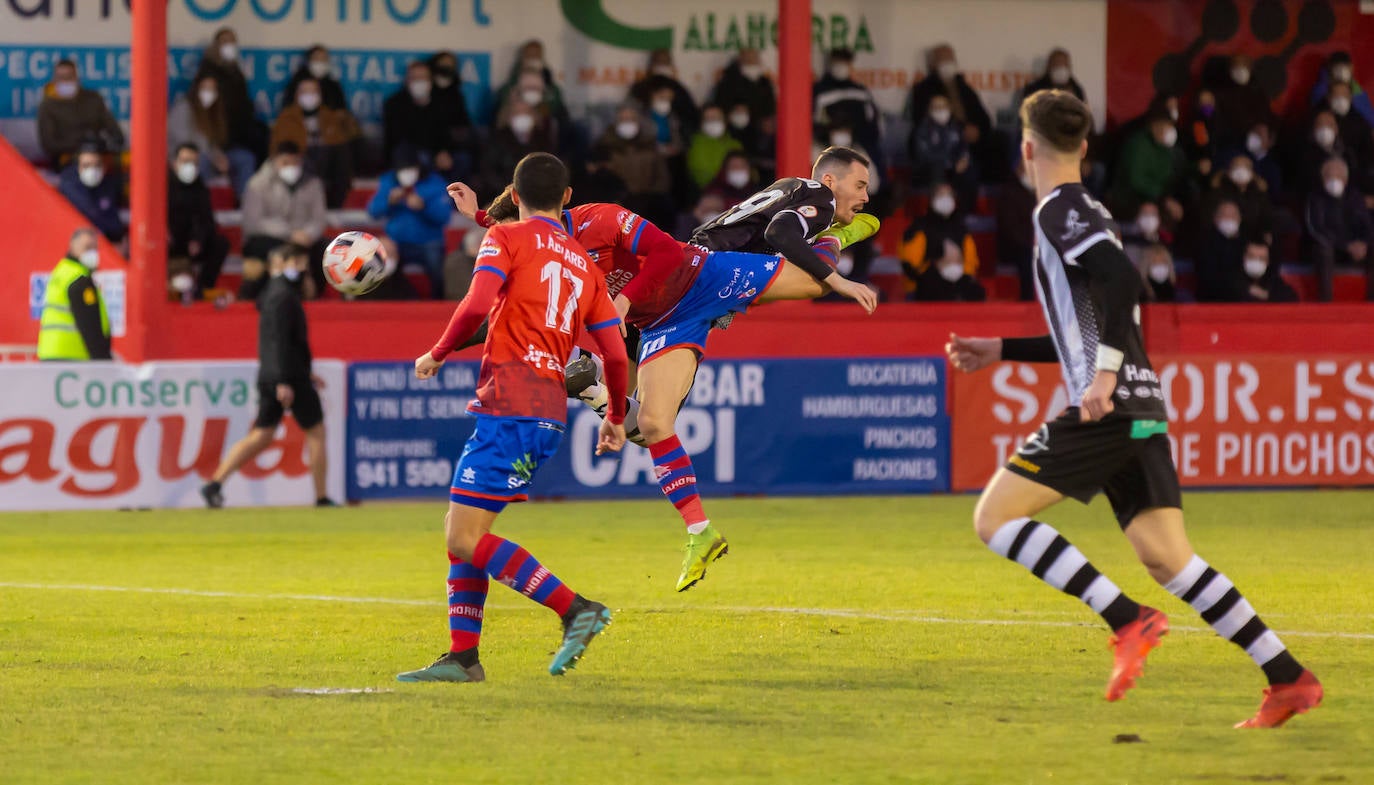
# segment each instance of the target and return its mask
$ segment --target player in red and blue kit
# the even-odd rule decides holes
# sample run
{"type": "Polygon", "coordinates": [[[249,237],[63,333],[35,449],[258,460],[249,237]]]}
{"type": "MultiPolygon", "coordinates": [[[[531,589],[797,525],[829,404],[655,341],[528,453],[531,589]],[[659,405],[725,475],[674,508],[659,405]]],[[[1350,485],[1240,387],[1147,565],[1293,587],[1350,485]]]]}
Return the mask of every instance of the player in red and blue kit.
{"type": "Polygon", "coordinates": [[[585,327],[604,357],[612,403],[601,427],[597,453],[619,450],[624,442],[624,399],[628,362],[619,333],[620,319],[608,297],[602,273],[557,219],[570,192],[566,167],[553,155],[532,153],[517,166],[513,183],[521,221],[490,228],[478,253],[471,288],[433,349],[416,359],[417,378],[433,377],[453,349],[487,318],[488,326],[476,398],[468,407],[478,422],[456,466],[446,521],[451,649],[428,667],[397,675],[400,681],[477,682],[486,677],[477,655],[487,589],[493,578],[560,614],[564,636],[549,669],[556,676],[571,668],[593,638],[611,621],[608,608],[574,593],[522,547],[490,532],[494,520],[508,502],[524,500],[535,471],[555,452],[563,437],[567,411],[564,365],[573,348],[579,327],[585,327]]]}

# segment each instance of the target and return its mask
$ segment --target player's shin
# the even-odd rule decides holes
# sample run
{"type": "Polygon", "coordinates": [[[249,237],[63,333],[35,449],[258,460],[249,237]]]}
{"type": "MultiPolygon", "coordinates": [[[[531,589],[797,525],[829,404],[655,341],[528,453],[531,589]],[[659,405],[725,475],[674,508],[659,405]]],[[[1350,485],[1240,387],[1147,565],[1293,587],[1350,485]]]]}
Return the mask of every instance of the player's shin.
{"type": "Polygon", "coordinates": [[[472,565],[484,571],[488,576],[556,612],[561,616],[567,613],[575,597],[574,593],[527,551],[515,543],[495,535],[488,533],[482,536],[474,550],[472,565]]]}
{"type": "Polygon", "coordinates": [[[655,475],[664,494],[681,515],[689,534],[699,534],[707,528],[709,522],[704,512],[697,486],[695,470],[691,460],[675,433],[648,445],[654,464],[655,475]]]}
{"type": "Polygon", "coordinates": [[[477,662],[477,648],[479,644],[489,581],[487,574],[472,564],[464,561],[453,553],[448,553],[450,565],[447,583],[448,617],[451,640],[450,652],[471,652],[471,662],[464,662],[465,667],[477,662]]]}

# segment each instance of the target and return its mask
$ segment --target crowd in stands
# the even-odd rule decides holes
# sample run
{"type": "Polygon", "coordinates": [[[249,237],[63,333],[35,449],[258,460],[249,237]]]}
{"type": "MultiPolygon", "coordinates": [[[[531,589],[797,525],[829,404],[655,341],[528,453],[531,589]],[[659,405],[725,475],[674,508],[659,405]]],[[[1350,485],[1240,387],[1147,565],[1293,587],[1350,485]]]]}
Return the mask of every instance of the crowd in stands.
{"type": "MultiPolygon", "coordinates": [[[[364,209],[383,229],[402,266],[421,271],[431,297],[460,296],[471,268],[474,233],[457,242],[446,232],[454,215],[446,183],[468,181],[484,201],[500,191],[520,157],[536,151],[554,152],[572,164],[576,199],[622,203],[683,239],[696,226],[738,203],[775,177],[776,93],[758,50],[745,49],[726,62],[706,101],[699,105],[680,80],[670,50],[651,52],[644,73],[598,132],[573,118],[539,40],[524,43],[499,90],[489,127],[473,122],[452,51],[414,60],[384,105],[380,145],[364,138],[326,46],[307,49],[284,91],[281,111],[267,123],[258,118],[240,62],[238,35],[227,27],[215,33],[185,94],[175,97],[169,112],[169,223],[173,269],[189,277],[194,294],[214,289],[232,245],[217,227],[209,183],[227,183],[241,211],[244,296],[251,296],[270,250],[288,243],[320,259],[331,212],[344,206],[360,174],[378,183],[364,209]]],[[[1144,113],[1091,140],[1083,170],[1084,184],[1116,215],[1122,243],[1139,268],[1147,298],[1156,302],[1289,302],[1299,297],[1281,274],[1285,264],[1307,264],[1316,275],[1318,299],[1331,300],[1336,270],[1360,267],[1374,299],[1370,246],[1374,241],[1374,106],[1354,77],[1350,55],[1340,51],[1326,59],[1303,113],[1279,118],[1246,56],[1212,58],[1190,95],[1157,95],[1144,113]]],[[[869,89],[857,79],[854,52],[832,50],[814,86],[814,143],[854,147],[873,161],[870,211],[902,225],[885,251],[898,258],[907,298],[925,301],[986,300],[988,275],[999,266],[1017,276],[1016,297],[1033,300],[1033,186],[1018,160],[1019,129],[999,126],[962,72],[954,48],[941,44],[926,52],[925,75],[910,91],[900,131],[884,119],[869,89]]],[[[123,132],[98,93],[82,87],[75,63],[59,62],[37,113],[38,139],[66,197],[112,242],[124,242],[123,132]]],[[[1025,92],[1059,88],[1084,98],[1068,50],[1054,49],[1025,92]]],[[[841,272],[863,280],[879,251],[871,241],[845,254],[841,272]]],[[[417,293],[402,275],[374,295],[408,299],[417,293]]],[[[307,292],[324,291],[317,263],[307,292]]]]}

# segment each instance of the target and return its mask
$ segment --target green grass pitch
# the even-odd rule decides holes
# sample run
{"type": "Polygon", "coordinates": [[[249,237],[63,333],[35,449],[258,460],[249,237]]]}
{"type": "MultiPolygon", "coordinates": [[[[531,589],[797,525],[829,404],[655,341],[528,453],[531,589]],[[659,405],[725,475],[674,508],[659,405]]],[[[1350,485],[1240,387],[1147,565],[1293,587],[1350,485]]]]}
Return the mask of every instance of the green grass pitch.
{"type": "Polygon", "coordinates": [[[613,607],[616,619],[570,675],[553,679],[545,670],[560,633],[553,614],[493,583],[482,650],[489,681],[480,685],[398,684],[393,674],[427,664],[447,647],[440,503],[344,508],[0,515],[0,784],[82,783],[660,783],[1092,783],[1365,783],[1374,781],[1374,538],[1372,492],[1189,494],[1184,501],[1198,552],[1228,574],[1327,688],[1326,705],[1277,731],[1233,731],[1257,707],[1264,680],[1242,652],[1208,632],[1193,612],[1148,580],[1100,500],[1089,509],[1069,503],[1044,515],[1132,596],[1168,611],[1175,627],[1125,701],[1108,705],[1101,696],[1110,664],[1106,632],[1089,610],[984,549],[971,532],[972,497],[706,500],[732,551],[688,594],[673,593],[683,536],[675,515],[664,502],[525,504],[503,514],[496,530],[525,546],[572,587],[613,607]],[[300,688],[374,689],[374,693],[302,694],[300,688]]]}

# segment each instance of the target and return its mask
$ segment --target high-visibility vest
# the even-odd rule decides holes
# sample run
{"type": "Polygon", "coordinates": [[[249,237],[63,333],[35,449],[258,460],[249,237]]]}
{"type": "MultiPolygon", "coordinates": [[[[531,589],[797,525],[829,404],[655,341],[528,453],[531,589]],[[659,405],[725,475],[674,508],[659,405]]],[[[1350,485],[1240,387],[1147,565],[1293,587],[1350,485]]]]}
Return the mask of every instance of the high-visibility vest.
{"type": "MultiPolygon", "coordinates": [[[[79,278],[90,275],[88,268],[78,262],[65,257],[55,267],[49,279],[45,294],[36,353],[39,360],[90,360],[90,353],[76,325],[68,297],[69,286],[79,278]]],[[[107,336],[110,331],[109,319],[103,299],[96,288],[93,293],[100,312],[102,329],[107,336]]]]}

